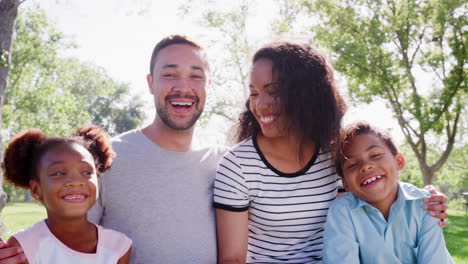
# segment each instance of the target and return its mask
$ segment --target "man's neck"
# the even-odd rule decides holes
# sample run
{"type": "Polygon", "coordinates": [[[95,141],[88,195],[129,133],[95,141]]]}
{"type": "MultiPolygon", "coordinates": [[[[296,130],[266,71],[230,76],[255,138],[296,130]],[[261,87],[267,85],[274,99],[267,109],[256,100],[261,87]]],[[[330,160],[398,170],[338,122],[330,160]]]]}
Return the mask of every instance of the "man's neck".
{"type": "Polygon", "coordinates": [[[194,129],[193,127],[189,129],[183,130],[175,130],[168,127],[164,124],[160,122],[155,119],[150,125],[142,129],[142,133],[153,142],[163,148],[168,150],[180,152],[184,152],[190,150],[192,142],[194,129]]]}

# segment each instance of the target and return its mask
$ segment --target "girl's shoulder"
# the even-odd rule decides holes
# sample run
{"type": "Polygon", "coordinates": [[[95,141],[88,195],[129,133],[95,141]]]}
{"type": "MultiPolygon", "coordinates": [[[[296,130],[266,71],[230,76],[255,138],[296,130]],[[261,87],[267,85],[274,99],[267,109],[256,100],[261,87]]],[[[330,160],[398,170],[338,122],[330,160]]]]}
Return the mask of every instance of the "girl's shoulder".
{"type": "Polygon", "coordinates": [[[20,246],[28,259],[34,259],[34,255],[35,256],[42,241],[48,238],[47,226],[44,220],[38,222],[24,230],[21,230],[13,234],[9,241],[13,241],[13,243],[16,243],[16,246],[20,246]]]}
{"type": "Polygon", "coordinates": [[[117,253],[121,256],[126,253],[131,246],[132,245],[132,241],[129,237],[122,233],[114,230],[102,227],[103,226],[96,225],[98,232],[98,236],[99,240],[98,243],[98,247],[105,248],[112,251],[117,253]]]}
{"type": "Polygon", "coordinates": [[[13,234],[12,236],[14,236],[21,244],[21,240],[34,238],[36,241],[47,236],[47,226],[45,222],[45,220],[42,220],[23,230],[18,231],[13,234]]]}

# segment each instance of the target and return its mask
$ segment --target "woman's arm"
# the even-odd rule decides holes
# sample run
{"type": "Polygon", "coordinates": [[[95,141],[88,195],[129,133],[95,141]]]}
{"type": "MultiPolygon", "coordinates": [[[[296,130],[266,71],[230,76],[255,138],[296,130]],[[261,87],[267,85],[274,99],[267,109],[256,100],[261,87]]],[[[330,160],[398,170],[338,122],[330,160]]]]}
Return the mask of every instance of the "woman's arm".
{"type": "Polygon", "coordinates": [[[439,192],[431,185],[425,187],[423,188],[434,194],[433,196],[429,197],[424,200],[425,204],[423,205],[423,209],[431,211],[430,214],[433,217],[440,219],[438,223],[439,226],[446,226],[448,222],[448,215],[446,212],[448,207],[447,204],[447,197],[443,194],[439,192]]]}
{"type": "Polygon", "coordinates": [[[248,211],[238,212],[234,212],[221,209],[216,209],[217,240],[218,246],[218,264],[244,264],[246,261],[248,238],[248,211]]]}
{"type": "Polygon", "coordinates": [[[0,264],[28,264],[28,262],[18,241],[12,236],[8,241],[6,244],[0,239],[0,264]]]}
{"type": "Polygon", "coordinates": [[[117,264],[128,264],[130,259],[131,253],[131,248],[129,248],[127,252],[118,260],[117,264]]]}

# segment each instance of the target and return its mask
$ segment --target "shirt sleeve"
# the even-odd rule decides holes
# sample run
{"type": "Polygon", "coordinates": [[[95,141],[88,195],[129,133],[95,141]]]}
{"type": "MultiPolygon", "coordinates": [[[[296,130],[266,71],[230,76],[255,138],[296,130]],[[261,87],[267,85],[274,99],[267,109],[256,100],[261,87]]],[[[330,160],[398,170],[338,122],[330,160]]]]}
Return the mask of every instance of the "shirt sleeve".
{"type": "Polygon", "coordinates": [[[235,154],[231,151],[228,151],[225,155],[218,166],[214,186],[214,207],[218,209],[222,209],[230,211],[240,212],[248,209],[250,204],[249,200],[248,187],[239,161],[235,154]]]}
{"type": "Polygon", "coordinates": [[[418,251],[417,255],[418,259],[418,263],[429,263],[427,264],[445,263],[450,264],[454,262],[448,251],[446,247],[442,229],[438,224],[439,219],[437,219],[429,215],[429,213],[425,211],[425,213],[418,237],[418,251]]]}
{"type": "Polygon", "coordinates": [[[111,229],[107,229],[99,226],[97,227],[100,228],[100,237],[99,237],[101,245],[106,248],[116,253],[119,259],[120,258],[128,251],[132,244],[132,240],[122,233],[111,229]]]}
{"type": "Polygon", "coordinates": [[[356,239],[354,228],[352,223],[349,209],[335,202],[333,202],[328,211],[324,234],[324,244],[323,257],[324,263],[337,263],[358,264],[360,263],[359,254],[359,245],[356,239]]]}

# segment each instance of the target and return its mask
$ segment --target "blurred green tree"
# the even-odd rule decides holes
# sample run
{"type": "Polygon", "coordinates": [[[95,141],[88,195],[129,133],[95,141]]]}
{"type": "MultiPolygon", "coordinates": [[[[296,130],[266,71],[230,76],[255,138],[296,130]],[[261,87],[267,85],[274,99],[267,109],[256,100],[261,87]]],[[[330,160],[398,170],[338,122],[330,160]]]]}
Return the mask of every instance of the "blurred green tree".
{"type": "Polygon", "coordinates": [[[93,64],[80,62],[77,58],[67,58],[60,54],[76,45],[67,40],[47,19],[43,11],[37,8],[21,10],[16,25],[16,39],[12,54],[10,77],[2,114],[2,119],[4,142],[11,138],[11,136],[25,129],[34,127],[41,129],[45,134],[60,136],[68,134],[83,125],[92,123],[103,127],[112,135],[138,127],[144,119],[143,102],[139,97],[129,95],[129,84],[119,83],[111,78],[104,69],[93,64]]]}
{"type": "Polygon", "coordinates": [[[446,162],[453,149],[462,114],[467,111],[465,105],[468,93],[467,76],[467,25],[468,9],[465,0],[390,0],[386,1],[354,0],[304,0],[303,5],[316,22],[311,27],[315,41],[329,49],[335,68],[346,76],[351,97],[361,102],[370,102],[377,98],[383,98],[392,110],[411,149],[416,158],[425,184],[431,184],[436,173],[446,162]],[[438,155],[430,155],[432,150],[438,155]]]}
{"type": "MultiPolygon", "coordinates": [[[[9,81],[11,65],[11,56],[14,39],[16,21],[19,7],[24,1],[18,0],[0,0],[0,131],[2,130],[2,112],[9,81]]],[[[6,196],[1,185],[0,187],[0,211],[4,208],[6,201],[6,196]]],[[[3,148],[0,144],[0,158],[3,154],[3,148]]],[[[0,170],[0,182],[2,178],[2,173],[0,170]]],[[[2,136],[0,132],[0,143],[2,141],[2,136]]]]}

